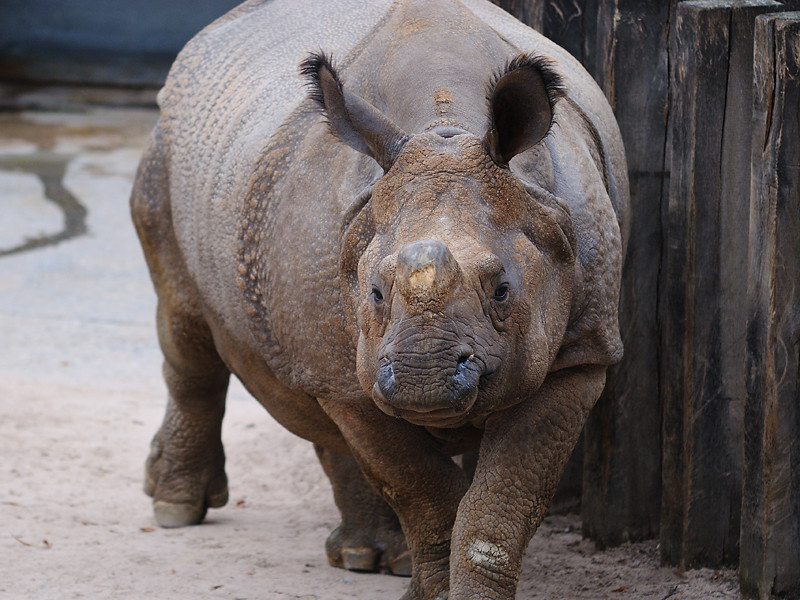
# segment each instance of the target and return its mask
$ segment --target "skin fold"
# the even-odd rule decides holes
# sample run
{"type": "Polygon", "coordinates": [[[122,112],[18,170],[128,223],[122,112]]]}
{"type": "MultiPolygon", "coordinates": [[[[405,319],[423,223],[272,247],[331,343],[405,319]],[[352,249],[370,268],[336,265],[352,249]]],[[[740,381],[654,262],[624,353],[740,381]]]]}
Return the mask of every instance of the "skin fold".
{"type": "Polygon", "coordinates": [[[412,575],[406,599],[514,598],[523,552],[544,514],[587,415],[603,388],[606,368],[622,357],[616,308],[629,214],[624,154],[611,110],[595,84],[569,55],[490,4],[478,0],[378,1],[358,11],[347,1],[246,2],[204,30],[181,52],[159,97],[161,116],[140,164],[131,198],[132,214],[158,297],[157,323],[169,396],[166,414],[147,461],[145,491],[153,497],[156,519],[165,528],[200,523],[207,511],[228,501],[220,431],[228,379],[232,372],[280,423],[314,444],[343,519],[324,547],[332,566],[412,575]],[[451,456],[477,449],[477,468],[471,481],[451,456]]]}

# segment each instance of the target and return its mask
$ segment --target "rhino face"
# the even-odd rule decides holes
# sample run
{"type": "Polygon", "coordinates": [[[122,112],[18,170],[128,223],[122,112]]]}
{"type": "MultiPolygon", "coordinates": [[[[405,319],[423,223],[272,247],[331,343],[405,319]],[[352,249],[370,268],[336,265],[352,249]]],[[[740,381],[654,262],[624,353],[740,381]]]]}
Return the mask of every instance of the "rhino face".
{"type": "Polygon", "coordinates": [[[397,253],[388,256],[378,270],[379,277],[366,279],[382,281],[390,296],[382,298],[381,287],[371,285],[370,299],[362,303],[361,328],[363,341],[360,345],[358,373],[363,387],[371,386],[372,396],[379,408],[388,414],[404,418],[413,423],[438,426],[460,425],[475,410],[480,388],[485,397],[487,387],[509,361],[510,349],[487,312],[497,315],[509,304],[509,284],[504,281],[487,298],[484,287],[494,287],[494,280],[505,280],[501,262],[487,251],[482,265],[462,259],[463,267],[450,251],[446,243],[438,239],[424,239],[403,245],[397,253]]]}
{"type": "Polygon", "coordinates": [[[430,132],[410,139],[392,169],[374,187],[370,207],[376,233],[360,259],[358,269],[359,311],[358,377],[381,410],[416,424],[437,427],[455,427],[471,422],[480,425],[489,413],[516,403],[539,386],[558,348],[570,311],[573,259],[563,214],[560,221],[536,200],[511,173],[493,162],[479,138],[467,134],[446,138],[430,132]]]}
{"type": "Polygon", "coordinates": [[[482,138],[453,128],[408,136],[369,103],[347,91],[325,55],[313,55],[301,66],[312,82],[312,97],[320,104],[336,137],[373,159],[386,171],[348,232],[344,253],[357,251],[355,259],[343,256],[342,276],[355,307],[359,329],[357,372],[361,385],[382,411],[419,425],[450,428],[472,423],[480,426],[489,414],[523,400],[541,384],[558,350],[569,316],[574,276],[574,235],[568,213],[548,192],[527,187],[508,168],[509,159],[539,142],[549,130],[558,89],[557,77],[539,60],[526,55],[511,61],[490,88],[486,136],[482,138]]]}

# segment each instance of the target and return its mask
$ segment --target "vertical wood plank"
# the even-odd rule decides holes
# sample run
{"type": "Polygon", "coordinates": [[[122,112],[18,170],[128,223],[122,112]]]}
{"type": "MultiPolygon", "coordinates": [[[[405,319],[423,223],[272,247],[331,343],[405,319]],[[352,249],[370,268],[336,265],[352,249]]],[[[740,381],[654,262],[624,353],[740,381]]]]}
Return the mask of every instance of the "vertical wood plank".
{"type": "MultiPolygon", "coordinates": [[[[665,228],[667,236],[662,306],[663,438],[664,447],[661,534],[662,561],[685,568],[710,559],[694,551],[687,557],[691,507],[696,517],[701,507],[699,501],[694,501],[695,475],[694,433],[703,425],[696,418],[711,420],[719,418],[720,403],[698,406],[695,414],[695,401],[698,397],[693,374],[695,347],[695,315],[697,232],[697,198],[701,203],[700,210],[712,208],[719,186],[719,154],[723,117],[719,99],[724,98],[727,61],[729,9],[683,2],[679,5],[670,52],[672,62],[671,147],[671,181],[665,228]],[[713,198],[706,203],[704,194],[713,198]]],[[[710,239],[700,239],[701,243],[716,246],[719,241],[712,230],[710,239]]],[[[719,326],[713,318],[700,326],[719,326]]],[[[717,282],[716,272],[707,273],[713,284],[717,282]]],[[[703,534],[709,536],[708,526],[713,524],[705,523],[703,534]]],[[[713,363],[715,357],[707,357],[713,363]]]]}
{"type": "Polygon", "coordinates": [[[749,276],[747,299],[749,315],[746,344],[745,460],[741,536],[740,582],[746,596],[766,600],[772,594],[789,598],[800,598],[800,13],[781,13],[756,19],[753,122],[749,276]]]}
{"type": "Polygon", "coordinates": [[[593,74],[612,105],[623,137],[628,165],[631,196],[632,222],[621,292],[620,317],[625,353],[622,363],[609,370],[605,392],[590,416],[586,429],[582,513],[584,533],[602,547],[656,536],[659,528],[661,464],[657,301],[662,238],[661,209],[665,180],[666,120],[668,100],[668,40],[669,16],[676,3],[659,0],[601,0],[597,8],[595,39],[588,55],[594,56],[593,74]]]}
{"type": "Polygon", "coordinates": [[[663,434],[661,537],[662,560],[685,568],[735,565],[738,558],[742,467],[741,448],[745,387],[743,365],[746,316],[743,289],[748,229],[746,200],[749,187],[749,163],[742,148],[749,148],[752,87],[752,24],[758,14],[782,7],[772,0],[742,2],[699,0],[679,4],[670,50],[672,95],[670,116],[671,182],[665,222],[666,238],[661,297],[663,434]]]}
{"type": "MultiPolygon", "coordinates": [[[[699,325],[701,336],[719,334],[718,314],[702,314],[698,325],[695,312],[699,283],[701,300],[708,301],[707,292],[716,292],[719,277],[715,265],[697,264],[699,240],[701,262],[705,247],[718,248],[719,237],[714,228],[721,184],[719,158],[725,109],[721,104],[726,89],[729,7],[706,2],[683,2],[678,7],[670,49],[672,98],[670,115],[671,141],[671,180],[665,227],[666,239],[662,293],[662,355],[663,443],[661,533],[662,561],[684,568],[713,561],[711,544],[702,555],[688,539],[694,521],[708,510],[710,499],[698,494],[698,476],[712,476],[714,481],[704,481],[708,489],[720,491],[719,471],[702,460],[713,459],[722,450],[697,447],[694,442],[705,442],[703,435],[707,423],[724,421],[722,402],[703,402],[703,381],[698,382],[694,373],[696,349],[695,326],[699,325]]],[[[712,346],[705,357],[711,388],[718,386],[719,357],[712,346]]],[[[718,538],[719,520],[701,523],[703,537],[718,538]]]]}

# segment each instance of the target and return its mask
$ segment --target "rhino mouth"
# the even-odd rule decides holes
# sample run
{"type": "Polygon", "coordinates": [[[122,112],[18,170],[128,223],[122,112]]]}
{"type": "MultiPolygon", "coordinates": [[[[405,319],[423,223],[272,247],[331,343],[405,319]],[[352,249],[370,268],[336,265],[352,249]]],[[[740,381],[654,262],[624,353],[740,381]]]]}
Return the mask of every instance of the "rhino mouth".
{"type": "Polygon", "coordinates": [[[413,424],[437,427],[457,427],[467,422],[469,414],[478,399],[480,385],[491,374],[470,350],[463,349],[453,371],[432,380],[427,376],[419,378],[410,378],[396,377],[392,361],[386,356],[381,360],[377,375],[377,380],[372,389],[372,399],[381,411],[391,416],[401,418],[413,424]],[[426,388],[426,384],[437,391],[427,393],[421,392],[426,388]]]}
{"type": "Polygon", "coordinates": [[[472,388],[466,396],[462,398],[458,405],[439,408],[411,407],[399,407],[389,402],[382,392],[377,382],[373,387],[372,399],[379,409],[389,416],[401,418],[415,425],[446,428],[457,427],[469,422],[467,415],[478,399],[478,386],[472,388]]]}

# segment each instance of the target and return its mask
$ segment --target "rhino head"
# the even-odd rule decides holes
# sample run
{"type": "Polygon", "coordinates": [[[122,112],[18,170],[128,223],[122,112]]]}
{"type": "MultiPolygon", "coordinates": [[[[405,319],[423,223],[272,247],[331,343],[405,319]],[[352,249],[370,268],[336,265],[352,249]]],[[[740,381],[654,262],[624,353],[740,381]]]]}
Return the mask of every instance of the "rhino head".
{"type": "Polygon", "coordinates": [[[523,54],[490,80],[486,116],[487,132],[481,137],[455,127],[438,127],[410,137],[375,107],[343,86],[328,58],[318,53],[305,61],[303,71],[312,78],[312,94],[325,113],[331,130],[343,142],[375,160],[385,171],[357,204],[346,228],[341,264],[343,288],[350,297],[358,326],[357,373],[361,385],[383,412],[426,427],[447,428],[482,424],[491,413],[520,402],[540,386],[556,356],[569,319],[575,273],[575,238],[568,210],[551,193],[521,181],[509,168],[510,159],[540,142],[551,128],[553,108],[560,91],[559,81],[546,61],[523,54]]]}

